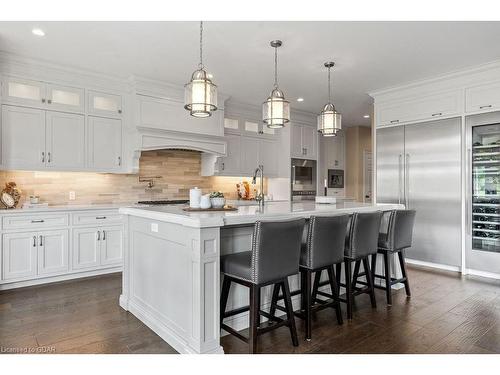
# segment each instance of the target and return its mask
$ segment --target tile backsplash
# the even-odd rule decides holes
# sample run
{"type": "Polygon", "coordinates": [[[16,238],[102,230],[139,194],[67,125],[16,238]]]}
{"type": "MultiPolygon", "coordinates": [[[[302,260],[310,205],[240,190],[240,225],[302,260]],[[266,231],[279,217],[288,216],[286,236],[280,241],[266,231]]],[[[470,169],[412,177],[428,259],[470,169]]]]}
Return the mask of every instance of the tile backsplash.
{"type": "Polygon", "coordinates": [[[2,189],[6,182],[14,181],[22,191],[22,197],[20,205],[31,195],[40,195],[40,202],[47,202],[51,205],[72,204],[90,204],[131,203],[140,200],[150,200],[184,198],[188,199],[190,188],[197,186],[205,193],[212,191],[222,191],[228,199],[237,199],[236,183],[243,179],[249,181],[249,178],[235,177],[204,177],[200,175],[201,167],[201,154],[195,151],[173,150],[162,150],[158,151],[146,151],[142,152],[139,165],[139,174],[109,174],[78,172],[60,172],[0,171],[0,181],[2,189]],[[143,178],[154,176],[162,176],[155,180],[153,189],[147,188],[148,182],[139,182],[139,175],[143,178]],[[69,200],[69,191],[75,191],[75,200],[69,200]]]}

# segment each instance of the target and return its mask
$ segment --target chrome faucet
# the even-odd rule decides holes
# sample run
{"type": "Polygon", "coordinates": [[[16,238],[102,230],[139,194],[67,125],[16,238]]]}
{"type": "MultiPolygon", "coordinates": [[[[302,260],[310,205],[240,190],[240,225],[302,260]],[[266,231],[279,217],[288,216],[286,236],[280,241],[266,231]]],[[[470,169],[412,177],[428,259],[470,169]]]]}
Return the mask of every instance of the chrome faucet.
{"type": "Polygon", "coordinates": [[[264,167],[263,165],[259,165],[256,169],[252,180],[252,184],[256,184],[257,173],[258,175],[260,172],[260,192],[255,198],[257,202],[258,200],[259,206],[260,207],[264,207],[264,173],[263,169],[264,167]]]}

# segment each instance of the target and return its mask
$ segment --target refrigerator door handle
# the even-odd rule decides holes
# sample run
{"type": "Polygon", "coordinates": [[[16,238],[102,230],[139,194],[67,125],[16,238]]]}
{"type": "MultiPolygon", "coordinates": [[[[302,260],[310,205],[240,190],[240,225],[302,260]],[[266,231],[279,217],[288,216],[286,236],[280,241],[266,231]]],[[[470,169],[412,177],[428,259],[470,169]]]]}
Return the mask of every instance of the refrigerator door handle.
{"type": "MultiPolygon", "coordinates": [[[[473,221],[472,212],[472,200],[470,196],[472,189],[472,179],[468,179],[466,187],[467,191],[465,195],[466,197],[466,225],[467,227],[466,232],[467,230],[472,237],[472,219],[473,221]]],[[[467,162],[466,170],[470,170],[469,176],[472,175],[472,155],[471,150],[469,147],[467,150],[467,157],[466,164],[467,162]]]]}
{"type": "Polygon", "coordinates": [[[401,204],[402,193],[402,189],[404,185],[404,181],[402,180],[403,176],[403,166],[402,159],[403,155],[401,154],[399,154],[398,159],[398,204],[401,204]]]}
{"type": "Polygon", "coordinates": [[[405,167],[405,175],[406,179],[405,186],[405,209],[409,209],[410,204],[409,189],[410,166],[410,154],[408,153],[406,154],[405,167]]]}

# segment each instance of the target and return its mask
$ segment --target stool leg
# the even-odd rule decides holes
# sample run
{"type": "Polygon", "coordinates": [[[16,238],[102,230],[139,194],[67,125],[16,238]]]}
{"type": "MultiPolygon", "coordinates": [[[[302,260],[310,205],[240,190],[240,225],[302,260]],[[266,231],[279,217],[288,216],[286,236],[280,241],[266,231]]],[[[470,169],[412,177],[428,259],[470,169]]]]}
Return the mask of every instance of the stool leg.
{"type": "Polygon", "coordinates": [[[317,294],[321,277],[322,271],[324,270],[320,270],[315,272],[315,276],[313,284],[312,295],[311,300],[311,304],[314,305],[317,299],[317,294]]]}
{"type": "Polygon", "coordinates": [[[335,273],[337,284],[339,287],[340,289],[341,279],[342,263],[337,263],[336,266],[336,273],[335,273]]]}
{"type": "Polygon", "coordinates": [[[400,264],[402,275],[405,279],[405,282],[404,282],[406,294],[409,298],[411,295],[410,287],[406,270],[404,254],[404,250],[402,250],[398,252],[398,256],[400,264]]]}
{"type": "Polygon", "coordinates": [[[227,302],[229,294],[231,282],[229,278],[226,276],[223,277],[223,282],[222,286],[220,304],[220,324],[222,325],[227,305],[227,302]]]}
{"type": "Polygon", "coordinates": [[[392,299],[391,278],[391,264],[389,254],[386,250],[383,255],[384,259],[385,277],[385,283],[386,295],[387,303],[388,305],[392,305],[392,299]]]}
{"type": "Polygon", "coordinates": [[[270,315],[275,316],[277,303],[278,303],[278,299],[280,290],[280,284],[274,284],[273,289],[272,300],[271,298],[270,312],[269,310],[270,315]]]}
{"type": "Polygon", "coordinates": [[[345,266],[345,281],[346,291],[347,313],[347,317],[350,321],[353,317],[353,299],[352,284],[351,286],[352,280],[352,269],[351,260],[347,259],[346,258],[344,262],[345,266]]]}
{"type": "Polygon", "coordinates": [[[332,292],[332,294],[336,303],[335,307],[338,324],[341,325],[343,324],[343,321],[341,309],[339,298],[339,288],[336,279],[333,265],[327,269],[330,285],[332,292]]]}
{"type": "Polygon", "coordinates": [[[288,278],[285,278],[282,284],[284,292],[285,305],[287,312],[288,325],[290,330],[293,345],[298,347],[298,340],[297,333],[294,316],[290,291],[288,282],[288,278]]]}
{"type": "Polygon", "coordinates": [[[260,287],[257,285],[250,285],[250,296],[249,333],[249,341],[248,339],[249,347],[249,353],[252,354],[256,353],[257,349],[257,343],[258,329],[260,317],[259,315],[260,301],[260,287]]]}
{"type": "Polygon", "coordinates": [[[353,273],[352,290],[354,291],[356,287],[357,282],[359,275],[360,266],[361,262],[362,261],[358,260],[355,263],[354,271],[353,273]]]}
{"type": "Polygon", "coordinates": [[[363,258],[363,265],[365,270],[367,283],[368,283],[369,293],[372,307],[376,309],[376,303],[375,292],[373,282],[372,274],[369,263],[368,257],[364,257],[366,258],[363,258]]]}
{"type": "Polygon", "coordinates": [[[374,286],[375,284],[375,279],[376,269],[377,253],[373,254],[372,254],[371,258],[371,262],[372,280],[374,286]]]}
{"type": "Polygon", "coordinates": [[[311,270],[305,270],[301,272],[305,274],[305,282],[303,286],[304,290],[305,302],[305,312],[306,334],[306,340],[309,341],[311,340],[311,329],[312,331],[311,324],[312,326],[311,317],[311,270]]]}

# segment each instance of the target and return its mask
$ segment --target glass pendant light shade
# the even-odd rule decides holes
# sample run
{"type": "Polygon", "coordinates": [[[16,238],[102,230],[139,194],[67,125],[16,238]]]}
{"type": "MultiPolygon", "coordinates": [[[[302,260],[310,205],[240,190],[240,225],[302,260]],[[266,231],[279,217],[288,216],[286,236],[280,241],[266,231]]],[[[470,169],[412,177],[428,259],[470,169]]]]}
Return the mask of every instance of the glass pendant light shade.
{"type": "Polygon", "coordinates": [[[217,110],[217,87],[209,77],[203,66],[203,22],[200,22],[200,61],[197,70],[193,72],[190,82],[185,85],[185,89],[184,108],[189,111],[191,116],[198,117],[210,117],[213,111],[217,110]]]}
{"type": "Polygon", "coordinates": [[[290,122],[290,103],[287,101],[285,99],[282,91],[277,88],[272,90],[270,95],[264,103],[262,107],[263,111],[263,122],[270,128],[280,128],[284,127],[286,123],[290,122]]]}
{"type": "Polygon", "coordinates": [[[184,108],[189,111],[192,116],[197,117],[209,117],[212,111],[217,110],[217,86],[209,79],[205,70],[199,69],[194,72],[189,83],[185,85],[185,104],[184,108]]]}
{"type": "Polygon", "coordinates": [[[323,136],[328,137],[336,136],[341,129],[341,122],[342,118],[341,114],[337,111],[332,103],[331,98],[331,80],[330,69],[335,65],[334,62],[327,62],[323,65],[328,68],[328,102],[323,108],[317,119],[318,132],[320,132],[323,136]]]}
{"type": "Polygon", "coordinates": [[[318,130],[323,136],[327,137],[336,136],[341,129],[341,113],[337,112],[333,104],[329,103],[325,105],[322,111],[318,116],[317,121],[318,130]]]}
{"type": "Polygon", "coordinates": [[[263,121],[267,126],[269,128],[283,128],[290,120],[290,103],[285,98],[283,92],[278,88],[277,71],[277,48],[281,46],[282,42],[280,40],[270,41],[270,45],[275,49],[274,68],[275,68],[274,75],[274,87],[269,96],[262,105],[262,111],[263,121]]]}

